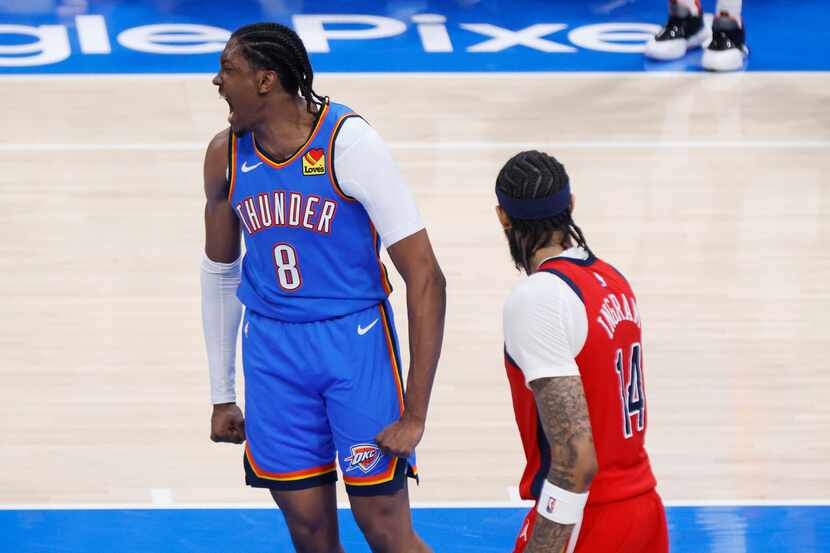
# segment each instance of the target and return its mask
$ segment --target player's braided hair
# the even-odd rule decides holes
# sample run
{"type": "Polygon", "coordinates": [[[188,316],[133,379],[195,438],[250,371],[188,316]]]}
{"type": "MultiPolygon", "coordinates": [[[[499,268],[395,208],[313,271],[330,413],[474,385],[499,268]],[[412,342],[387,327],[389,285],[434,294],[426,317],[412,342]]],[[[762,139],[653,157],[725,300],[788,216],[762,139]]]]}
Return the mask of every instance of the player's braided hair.
{"type": "Polygon", "coordinates": [[[312,106],[321,104],[325,100],[312,89],[313,72],[306,49],[298,35],[291,29],[281,24],[264,22],[247,25],[237,29],[230,38],[237,43],[246,59],[255,68],[275,71],[284,90],[290,94],[300,93],[307,103],[308,112],[313,112],[312,106]]]}
{"type": "MultiPolygon", "coordinates": [[[[496,185],[497,189],[509,196],[518,199],[531,199],[547,197],[561,190],[568,182],[568,176],[563,165],[553,157],[539,151],[525,151],[516,155],[507,162],[498,175],[496,185]]],[[[572,239],[580,246],[592,254],[581,230],[573,221],[570,208],[558,214],[544,219],[527,220],[510,217],[511,227],[505,231],[509,244],[511,255],[517,268],[522,269],[527,273],[532,272],[531,261],[536,251],[548,244],[554,232],[560,232],[563,237],[562,245],[567,248],[572,245],[572,239]]]]}

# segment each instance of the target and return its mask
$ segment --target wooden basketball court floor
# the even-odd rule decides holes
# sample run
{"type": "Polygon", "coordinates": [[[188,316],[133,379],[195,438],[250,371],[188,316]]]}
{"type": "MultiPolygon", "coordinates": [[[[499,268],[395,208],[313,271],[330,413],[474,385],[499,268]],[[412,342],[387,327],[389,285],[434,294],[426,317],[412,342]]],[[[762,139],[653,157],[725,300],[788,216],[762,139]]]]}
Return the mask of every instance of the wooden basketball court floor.
{"type": "MultiPolygon", "coordinates": [[[[825,73],[750,73],[734,74],[319,75],[316,89],[362,112],[388,141],[417,198],[449,284],[446,335],[426,433],[418,452],[422,482],[410,492],[415,503],[512,502],[523,462],[501,359],[501,304],[518,278],[493,213],[495,176],[505,160],[523,148],[545,149],[567,165],[577,197],[576,217],[593,249],[626,273],[638,294],[643,317],[649,417],[648,446],[663,497],[669,501],[797,500],[830,498],[829,441],[830,335],[830,76],[825,73]]],[[[227,108],[206,76],[3,78],[4,132],[0,140],[0,219],[4,232],[0,244],[0,500],[7,505],[269,504],[268,494],[243,486],[240,447],[209,442],[208,377],[201,333],[198,268],[202,243],[201,163],[206,142],[224,126],[227,108]]],[[[403,284],[393,273],[398,328],[406,341],[403,284]]]]}

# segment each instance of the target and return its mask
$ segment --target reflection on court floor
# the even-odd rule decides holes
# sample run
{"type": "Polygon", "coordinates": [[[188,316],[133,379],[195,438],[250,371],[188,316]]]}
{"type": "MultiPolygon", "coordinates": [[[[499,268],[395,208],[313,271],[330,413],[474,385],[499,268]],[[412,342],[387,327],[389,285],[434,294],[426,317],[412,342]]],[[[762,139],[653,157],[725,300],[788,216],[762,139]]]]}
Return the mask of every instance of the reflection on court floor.
{"type": "MultiPolygon", "coordinates": [[[[46,552],[123,553],[150,552],[180,553],[202,551],[243,551],[247,553],[292,552],[287,529],[281,516],[273,509],[158,509],[62,509],[8,510],[0,511],[0,533],[3,551],[22,553],[46,552]]],[[[830,505],[810,506],[765,506],[669,507],[667,511],[672,553],[711,551],[719,553],[767,553],[830,552],[830,505]]],[[[522,508],[418,508],[413,513],[416,529],[437,553],[509,553],[526,510],[522,508]]],[[[350,553],[369,553],[349,511],[340,509],[340,528],[344,549],[350,553]]]]}

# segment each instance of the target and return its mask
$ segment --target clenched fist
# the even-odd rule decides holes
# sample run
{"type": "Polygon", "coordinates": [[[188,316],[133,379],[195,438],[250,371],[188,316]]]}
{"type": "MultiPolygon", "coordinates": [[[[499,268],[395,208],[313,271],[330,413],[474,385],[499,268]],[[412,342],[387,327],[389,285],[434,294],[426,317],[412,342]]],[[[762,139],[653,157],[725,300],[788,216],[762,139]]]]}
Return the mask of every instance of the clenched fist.
{"type": "Polygon", "coordinates": [[[405,458],[411,455],[415,448],[422,438],[424,431],[424,421],[404,415],[401,419],[390,425],[375,437],[375,441],[384,453],[397,457],[405,458]]]}
{"type": "Polygon", "coordinates": [[[210,437],[213,442],[227,442],[239,444],[243,443],[245,439],[244,417],[238,406],[234,403],[214,404],[211,420],[211,432],[210,437]]]}

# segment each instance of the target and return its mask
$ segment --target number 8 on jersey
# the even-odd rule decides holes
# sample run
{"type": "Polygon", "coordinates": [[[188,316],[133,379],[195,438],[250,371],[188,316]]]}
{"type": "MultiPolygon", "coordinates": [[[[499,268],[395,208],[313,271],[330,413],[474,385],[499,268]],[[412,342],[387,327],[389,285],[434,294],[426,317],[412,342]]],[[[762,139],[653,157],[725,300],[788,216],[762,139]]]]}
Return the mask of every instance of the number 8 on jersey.
{"type": "Polygon", "coordinates": [[[301,287],[302,283],[301,275],[298,266],[297,256],[293,247],[288,244],[280,243],[275,245],[273,250],[276,269],[277,278],[282,289],[288,291],[294,291],[301,287]]]}

